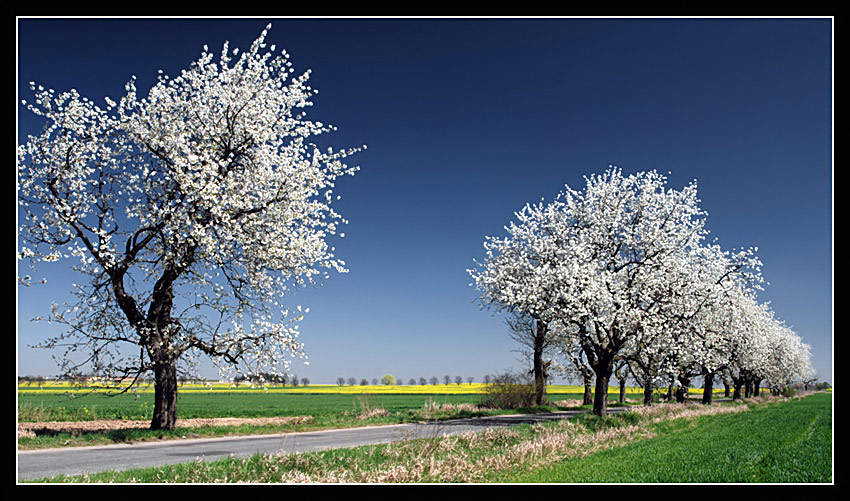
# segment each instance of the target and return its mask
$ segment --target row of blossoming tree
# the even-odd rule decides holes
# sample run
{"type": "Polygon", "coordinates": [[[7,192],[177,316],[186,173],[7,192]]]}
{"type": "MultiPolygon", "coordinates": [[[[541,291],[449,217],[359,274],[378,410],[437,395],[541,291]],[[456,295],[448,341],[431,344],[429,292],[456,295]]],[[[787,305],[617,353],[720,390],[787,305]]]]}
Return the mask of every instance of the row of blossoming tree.
{"type": "Polygon", "coordinates": [[[713,384],[718,375],[732,380],[736,391],[766,382],[772,388],[781,388],[811,375],[809,347],[756,296],[764,283],[756,248],[728,251],[707,240],[706,214],[700,207],[695,180],[680,190],[668,188],[666,177],[654,171],[626,175],[613,166],[604,173],[587,177],[583,192],[566,187],[553,201],[526,205],[506,227],[507,237],[486,237],[485,255],[469,272],[479,293],[482,307],[509,314],[511,330],[523,329],[528,335],[538,404],[545,402],[545,383],[551,372],[573,372],[588,381],[594,378],[593,413],[606,416],[608,386],[612,375],[630,374],[644,389],[645,404],[651,404],[654,387],[672,380],[685,392],[693,378],[702,377],[705,385],[704,401],[710,404],[713,384]]]}
{"type": "Polygon", "coordinates": [[[303,357],[297,323],[308,310],[284,304],[284,297],[296,287],[326,278],[329,270],[347,271],[327,241],[346,221],[330,207],[336,178],[357,171],[342,160],[359,149],[321,151],[309,138],[335,130],[332,126],[304,118],[316,90],[307,85],[310,72],[295,76],[287,53],[264,43],[270,24],[244,53],[225,44],[217,61],[205,45],[201,57],[173,79],[162,73],[145,98],[138,96],[133,76],[119,102],[106,98],[105,108],[71,90],[60,94],[30,82],[35,98],[26,108],[44,119],[44,130],[18,147],[18,192],[21,209],[20,256],[32,263],[72,259],[85,281],[74,286],[75,303],[54,306],[48,320],[64,325],[65,331],[38,346],[63,349],[59,356],[63,372],[84,366],[96,375],[136,381],[151,372],[156,380],[152,429],[173,429],[176,419],[178,371],[192,371],[201,355],[207,356],[228,376],[235,374],[286,374],[291,357],[303,357]]]}

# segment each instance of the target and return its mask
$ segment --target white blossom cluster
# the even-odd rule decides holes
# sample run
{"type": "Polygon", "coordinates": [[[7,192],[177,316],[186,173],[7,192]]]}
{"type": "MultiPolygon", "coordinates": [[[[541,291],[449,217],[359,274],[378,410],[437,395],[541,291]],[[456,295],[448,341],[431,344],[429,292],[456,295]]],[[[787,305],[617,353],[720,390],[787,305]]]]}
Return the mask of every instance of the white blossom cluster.
{"type": "Polygon", "coordinates": [[[20,257],[32,263],[70,258],[80,261],[76,268],[91,279],[78,289],[79,305],[54,312],[52,319],[70,325],[69,332],[45,344],[51,346],[72,341],[76,348],[94,353],[89,363],[117,370],[115,340],[141,346],[141,355],[125,360],[124,368],[148,370],[154,360],[182,360],[204,353],[227,368],[248,372],[285,373],[291,356],[304,357],[296,324],[309,309],[289,309],[283,299],[296,285],[319,283],[333,270],[343,273],[348,270],[328,242],[347,221],[331,207],[336,178],[359,170],[344,163],[346,157],[364,148],[320,151],[310,137],[334,131],[335,127],[305,118],[316,91],[308,85],[309,70],[296,77],[287,53],[265,45],[269,24],[246,52],[230,49],[227,41],[217,60],[205,46],[200,58],[174,78],[161,73],[146,97],[138,96],[134,77],[125,85],[126,93],[117,102],[107,97],[105,108],[71,90],[60,94],[31,83],[35,98],[26,108],[44,118],[45,129],[18,148],[18,194],[22,212],[20,257]]]}
{"type": "Polygon", "coordinates": [[[653,170],[625,176],[619,168],[611,167],[602,174],[587,177],[585,189],[579,192],[568,186],[549,203],[527,204],[508,225],[506,237],[486,237],[484,258],[469,270],[483,307],[528,315],[547,323],[558,335],[561,354],[581,370],[580,358],[598,375],[610,376],[616,361],[627,361],[631,372],[641,384],[652,385],[672,377],[686,378],[725,371],[742,371],[775,384],[784,384],[810,371],[807,346],[788,328],[774,318],[767,305],[757,303],[755,292],[763,287],[757,248],[728,252],[707,241],[706,214],[700,209],[695,180],[680,190],[667,188],[666,177],[653,170]]]}

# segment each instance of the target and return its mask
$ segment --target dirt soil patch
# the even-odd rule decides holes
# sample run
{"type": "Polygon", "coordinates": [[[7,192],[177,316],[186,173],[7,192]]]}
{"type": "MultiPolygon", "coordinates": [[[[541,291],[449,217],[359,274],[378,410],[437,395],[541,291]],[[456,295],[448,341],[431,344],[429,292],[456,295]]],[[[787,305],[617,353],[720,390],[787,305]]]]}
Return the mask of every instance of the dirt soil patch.
{"type": "MultiPolygon", "coordinates": [[[[73,422],[65,421],[27,422],[18,423],[18,437],[34,437],[38,434],[63,432],[75,434],[87,432],[99,432],[132,428],[146,429],[150,428],[150,421],[132,420],[94,420],[90,421],[77,421],[73,422]]],[[[211,418],[177,419],[176,427],[192,428],[218,426],[229,426],[252,425],[256,426],[273,425],[300,424],[311,421],[313,416],[291,416],[289,417],[235,418],[211,418]]]]}

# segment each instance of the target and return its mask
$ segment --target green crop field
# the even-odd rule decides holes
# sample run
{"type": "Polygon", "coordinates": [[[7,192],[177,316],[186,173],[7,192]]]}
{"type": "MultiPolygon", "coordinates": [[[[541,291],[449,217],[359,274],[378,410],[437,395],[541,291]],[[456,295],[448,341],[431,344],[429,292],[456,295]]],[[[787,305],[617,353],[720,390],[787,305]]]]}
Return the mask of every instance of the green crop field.
{"type": "MultiPolygon", "coordinates": [[[[286,393],[267,394],[255,393],[182,393],[178,395],[178,419],[229,417],[264,417],[309,415],[315,418],[331,417],[358,410],[365,404],[390,410],[403,411],[422,408],[425,403],[432,401],[439,403],[475,403],[480,398],[476,395],[379,395],[367,394],[359,395],[286,393]]],[[[19,395],[19,407],[40,407],[52,413],[57,420],[118,419],[148,419],[152,418],[153,394],[144,394],[137,397],[126,394],[111,397],[100,394],[81,394],[72,398],[67,395],[58,394],[54,395],[19,395]]]]}
{"type": "MultiPolygon", "coordinates": [[[[211,423],[195,424],[178,422],[173,431],[150,430],[147,425],[153,414],[153,393],[149,391],[108,396],[102,388],[58,387],[45,391],[30,387],[18,387],[18,419],[19,423],[70,422],[92,422],[90,427],[70,427],[57,424],[45,427],[38,426],[18,437],[18,446],[22,449],[103,445],[153,440],[275,433],[390,424],[510,413],[559,410],[568,401],[571,408],[577,406],[582,395],[574,393],[549,393],[549,399],[558,404],[516,410],[477,408],[482,395],[477,392],[460,393],[456,385],[434,385],[432,393],[425,393],[422,387],[410,388],[407,393],[391,393],[382,387],[371,387],[385,390],[376,394],[368,392],[368,387],[317,386],[315,394],[304,388],[280,388],[266,391],[262,389],[219,387],[208,390],[181,389],[178,393],[177,419],[254,418],[294,417],[295,421],[280,423],[211,423]],[[126,420],[128,425],[115,427],[102,420],[126,420]]],[[[616,405],[616,394],[609,394],[612,405],[616,405]]]]}
{"type": "MultiPolygon", "coordinates": [[[[477,394],[442,394],[415,393],[407,394],[373,393],[327,393],[246,391],[242,392],[178,392],[177,419],[229,417],[262,417],[310,415],[317,419],[340,415],[347,411],[358,411],[364,404],[385,409],[390,412],[420,409],[428,402],[457,404],[464,403],[477,404],[481,397],[477,394]]],[[[18,392],[19,420],[24,421],[46,420],[61,421],[72,421],[98,419],[148,419],[152,417],[153,393],[125,394],[110,396],[100,393],[83,393],[49,392],[42,393],[18,392]],[[29,409],[40,409],[41,413],[23,412],[29,409]]],[[[552,401],[581,399],[581,395],[573,393],[549,393],[548,398],[552,401]]],[[[616,401],[616,394],[609,394],[609,400],[616,401]]]]}

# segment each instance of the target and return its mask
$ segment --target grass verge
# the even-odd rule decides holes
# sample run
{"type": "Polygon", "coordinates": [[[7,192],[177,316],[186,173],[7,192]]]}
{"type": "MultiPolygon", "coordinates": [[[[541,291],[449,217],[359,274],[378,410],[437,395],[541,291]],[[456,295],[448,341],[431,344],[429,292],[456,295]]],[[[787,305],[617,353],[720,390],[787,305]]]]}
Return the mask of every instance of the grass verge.
{"type": "Polygon", "coordinates": [[[546,467],[527,472],[516,473],[502,478],[504,482],[530,482],[537,483],[560,482],[676,483],[689,482],[722,483],[775,483],[779,482],[816,483],[832,481],[832,444],[831,395],[822,393],[776,405],[752,402],[748,412],[701,416],[690,420],[678,419],[656,423],[654,427],[655,437],[582,457],[569,458],[546,467]]]}

